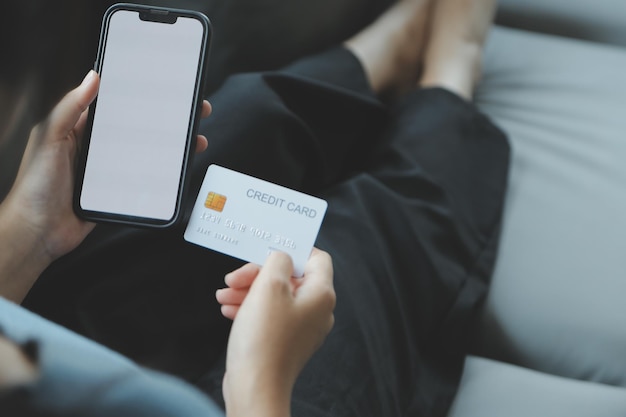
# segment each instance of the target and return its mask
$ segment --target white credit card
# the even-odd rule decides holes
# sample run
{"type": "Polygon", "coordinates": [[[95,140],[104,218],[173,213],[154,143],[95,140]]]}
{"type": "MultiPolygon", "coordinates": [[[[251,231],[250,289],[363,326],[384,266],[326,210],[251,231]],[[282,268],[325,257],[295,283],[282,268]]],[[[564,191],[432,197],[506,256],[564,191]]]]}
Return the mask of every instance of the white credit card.
{"type": "Polygon", "coordinates": [[[304,273],[304,267],[310,255],[327,208],[327,201],[234,171],[212,164],[207,171],[184,236],[186,241],[262,266],[272,251],[281,251],[290,255],[294,264],[294,277],[301,277],[304,273]]]}

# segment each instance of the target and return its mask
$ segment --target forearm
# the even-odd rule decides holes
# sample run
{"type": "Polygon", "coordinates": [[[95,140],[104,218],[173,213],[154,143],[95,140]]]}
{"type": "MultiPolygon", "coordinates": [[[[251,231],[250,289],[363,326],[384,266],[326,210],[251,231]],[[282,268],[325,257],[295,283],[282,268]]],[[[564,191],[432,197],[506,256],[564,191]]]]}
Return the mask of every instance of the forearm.
{"type": "Polygon", "coordinates": [[[248,375],[247,378],[237,378],[237,383],[232,385],[227,388],[228,394],[226,405],[227,417],[291,417],[291,396],[293,384],[287,383],[280,379],[258,378],[252,375],[248,375]]]}
{"type": "Polygon", "coordinates": [[[249,404],[249,406],[238,406],[233,409],[227,408],[227,417],[291,417],[290,408],[290,402],[274,401],[268,399],[264,399],[261,403],[253,404],[249,404]]]}
{"type": "Polygon", "coordinates": [[[36,233],[24,227],[15,211],[9,206],[9,202],[5,201],[0,207],[0,295],[16,303],[21,303],[34,283],[50,263],[49,257],[36,233]]]}

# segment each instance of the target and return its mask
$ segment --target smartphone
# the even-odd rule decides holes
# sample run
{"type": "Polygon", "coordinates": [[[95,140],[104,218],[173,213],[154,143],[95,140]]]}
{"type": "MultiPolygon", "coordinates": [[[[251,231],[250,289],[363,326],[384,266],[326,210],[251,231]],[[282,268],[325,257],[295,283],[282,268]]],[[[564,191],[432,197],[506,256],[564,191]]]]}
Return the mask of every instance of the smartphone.
{"type": "Polygon", "coordinates": [[[76,186],[74,194],[74,209],[79,217],[93,222],[111,222],[150,227],[168,227],[175,223],[181,210],[181,202],[202,108],[202,95],[211,35],[211,26],[208,18],[199,12],[129,4],[115,4],[104,15],[95,69],[102,77],[98,97],[90,107],[85,132],[78,160],[76,186]]]}

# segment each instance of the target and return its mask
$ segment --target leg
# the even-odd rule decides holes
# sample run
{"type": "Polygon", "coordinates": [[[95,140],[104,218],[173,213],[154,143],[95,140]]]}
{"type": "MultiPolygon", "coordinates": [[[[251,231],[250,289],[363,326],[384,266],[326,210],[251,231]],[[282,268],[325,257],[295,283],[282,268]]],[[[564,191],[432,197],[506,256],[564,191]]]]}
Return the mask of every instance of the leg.
{"type": "Polygon", "coordinates": [[[427,64],[420,81],[421,87],[442,87],[466,99],[471,99],[476,83],[480,77],[483,46],[484,41],[495,13],[497,0],[475,0],[445,1],[440,2],[433,15],[433,26],[447,29],[433,31],[425,59],[427,64]]]}
{"type": "Polygon", "coordinates": [[[375,152],[371,170],[332,189],[327,197],[333,203],[319,245],[332,253],[342,253],[335,261],[338,300],[336,328],[321,351],[307,368],[300,382],[299,395],[325,395],[324,409],[342,410],[332,415],[445,415],[455,393],[478,307],[485,293],[494,263],[508,170],[508,146],[502,133],[460,97],[472,97],[483,38],[494,9],[492,1],[438,0],[433,11],[434,17],[421,84],[428,87],[444,87],[448,90],[426,89],[410,94],[393,111],[385,142],[375,152]],[[449,46],[465,42],[466,32],[452,36],[449,28],[458,28],[474,25],[481,37],[473,41],[477,47],[473,54],[449,46]],[[321,394],[316,383],[322,380],[334,383],[321,394]],[[351,201],[367,201],[356,207],[351,201]]]}
{"type": "MultiPolygon", "coordinates": [[[[321,194],[330,204],[317,244],[334,257],[336,298],[335,327],[324,344],[301,374],[293,396],[293,416],[385,416],[389,415],[444,416],[455,394],[478,305],[485,294],[494,261],[508,168],[508,147],[505,136],[471,105],[456,94],[438,87],[412,92],[393,108],[383,141],[370,155],[369,169],[330,188],[321,194]]],[[[367,35],[358,36],[345,44],[363,61],[367,74],[382,74],[368,65],[390,43],[388,27],[379,21],[367,35]]],[[[433,25],[431,39],[436,39],[451,25],[463,24],[470,13],[448,16],[445,24],[433,25]]],[[[223,370],[216,370],[202,381],[203,387],[218,398],[223,370]]],[[[448,67],[432,58],[424,63],[425,70],[437,76],[437,85],[448,85],[449,77],[432,70],[432,65],[448,67]]],[[[492,7],[485,1],[475,1],[474,15],[492,14],[492,7]]],[[[441,15],[441,10],[464,0],[438,0],[433,12],[441,15]]],[[[436,56],[453,61],[458,58],[455,51],[449,55],[440,52],[436,56]]],[[[465,65],[458,71],[473,75],[474,65],[465,65]]],[[[430,42],[428,49],[433,55],[438,47],[430,42]]]]}
{"type": "Polygon", "coordinates": [[[495,261],[508,170],[508,148],[505,136],[471,105],[447,91],[431,89],[412,94],[395,112],[394,125],[385,133],[390,142],[376,153],[376,168],[335,186],[322,196],[329,201],[329,210],[317,245],[334,256],[335,284],[337,293],[336,324],[323,347],[306,367],[296,387],[294,415],[373,416],[384,415],[445,416],[455,394],[481,302],[486,292],[495,261]]]}
{"type": "Polygon", "coordinates": [[[396,97],[411,90],[418,80],[427,38],[428,19],[433,2],[426,0],[399,0],[396,5],[370,26],[345,43],[346,47],[351,50],[362,63],[372,89],[383,97],[396,97]]]}
{"type": "MultiPolygon", "coordinates": [[[[438,0],[433,11],[435,16],[422,81],[427,86],[443,86],[449,89],[427,88],[410,94],[394,108],[384,142],[373,154],[370,170],[330,189],[324,196],[331,204],[318,244],[334,256],[337,294],[336,326],[324,345],[303,372],[294,396],[299,415],[373,415],[445,416],[454,396],[480,304],[485,294],[494,264],[507,179],[509,149],[505,136],[461,96],[470,96],[475,84],[476,60],[468,60],[460,67],[453,66],[467,57],[465,52],[446,48],[450,44],[439,41],[450,34],[449,28],[475,24],[484,35],[493,12],[493,1],[438,0]]],[[[465,40],[465,34],[459,32],[450,42],[465,40]]]]}

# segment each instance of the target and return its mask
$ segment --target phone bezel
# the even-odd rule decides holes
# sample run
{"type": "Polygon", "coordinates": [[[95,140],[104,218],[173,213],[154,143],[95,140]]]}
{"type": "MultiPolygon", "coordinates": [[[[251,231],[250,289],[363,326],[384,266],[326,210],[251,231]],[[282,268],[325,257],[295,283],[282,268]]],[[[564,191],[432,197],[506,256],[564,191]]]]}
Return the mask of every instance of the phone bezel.
{"type": "MultiPolygon", "coordinates": [[[[100,74],[102,69],[111,18],[117,11],[129,11],[138,12],[140,19],[144,21],[142,15],[149,14],[172,17],[179,17],[194,18],[202,24],[203,34],[193,100],[195,104],[191,106],[191,111],[185,146],[185,150],[182,162],[175,208],[173,215],[170,219],[164,220],[147,217],[133,216],[82,209],[80,202],[89,147],[95,114],[97,110],[97,98],[91,104],[77,162],[76,177],[76,182],[73,201],[74,211],[80,218],[86,221],[116,223],[141,227],[166,228],[176,224],[180,216],[182,203],[188,181],[188,170],[194,151],[191,146],[195,143],[202,107],[212,32],[211,22],[203,13],[197,11],[163,7],[156,7],[125,3],[117,3],[108,8],[104,15],[100,35],[97,57],[94,69],[100,74]]],[[[170,22],[160,22],[166,25],[170,22]]]]}

